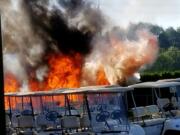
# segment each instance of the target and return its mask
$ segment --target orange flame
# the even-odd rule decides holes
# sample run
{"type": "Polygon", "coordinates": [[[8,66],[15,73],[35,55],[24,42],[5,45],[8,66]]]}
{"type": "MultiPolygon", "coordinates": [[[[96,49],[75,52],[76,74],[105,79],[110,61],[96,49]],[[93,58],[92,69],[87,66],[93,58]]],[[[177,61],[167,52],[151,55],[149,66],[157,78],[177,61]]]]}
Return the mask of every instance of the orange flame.
{"type": "Polygon", "coordinates": [[[14,75],[10,73],[5,73],[5,78],[4,82],[5,82],[4,88],[5,92],[14,92],[18,91],[20,87],[20,83],[14,75]]]}
{"type": "Polygon", "coordinates": [[[47,85],[45,89],[63,88],[67,87],[65,88],[79,87],[80,85],[81,70],[82,66],[82,56],[79,54],[77,53],[72,56],[64,56],[61,54],[50,55],[49,58],[49,63],[50,67],[49,68],[50,72],[48,74],[47,83],[46,83],[47,85]]]}
{"type": "MultiPolygon", "coordinates": [[[[100,67],[94,66],[97,67],[91,70],[95,71],[92,76],[88,72],[83,74],[83,71],[84,59],[82,55],[78,53],[72,53],[68,55],[60,53],[52,53],[47,55],[48,71],[44,77],[45,80],[39,81],[36,76],[36,71],[30,72],[28,85],[29,89],[33,91],[46,90],[50,90],[62,88],[77,88],[81,86],[83,75],[87,75],[85,85],[101,85],[120,84],[124,83],[128,77],[133,76],[136,71],[143,65],[151,63],[155,60],[158,50],[157,41],[156,37],[149,35],[145,33],[141,33],[145,35],[143,35],[141,40],[137,42],[122,41],[112,36],[110,42],[109,41],[106,50],[103,45],[103,49],[96,52],[101,53],[100,62],[98,65],[100,67]],[[107,65],[110,67],[106,68],[106,66],[107,65]]],[[[18,91],[21,85],[20,83],[14,75],[10,73],[5,73],[5,92],[14,92],[18,91]]],[[[67,98],[69,98],[72,103],[76,105],[77,102],[82,102],[83,96],[71,95],[67,98]]],[[[64,105],[64,98],[58,96],[53,99],[59,106],[64,105]]],[[[16,99],[12,99],[12,108],[16,107],[21,101],[16,99]]],[[[40,107],[40,103],[38,100],[34,100],[36,107],[40,107]]],[[[51,102],[52,98],[45,97],[45,102],[51,102]]],[[[5,104],[6,110],[8,107],[8,100],[9,99],[5,98],[5,104]]],[[[29,103],[29,100],[24,101],[29,103]]],[[[94,48],[96,49],[102,49],[101,48],[94,48]]]]}
{"type": "Polygon", "coordinates": [[[108,81],[104,71],[104,68],[101,66],[97,72],[96,77],[96,84],[99,85],[110,85],[110,83],[108,81]]]}
{"type": "MultiPolygon", "coordinates": [[[[69,55],[65,55],[58,53],[54,54],[51,54],[47,56],[48,62],[49,70],[43,82],[38,82],[34,77],[29,80],[29,88],[34,91],[41,90],[48,90],[60,88],[73,88],[80,87],[80,83],[82,66],[83,59],[81,55],[78,53],[73,53],[75,54],[71,56],[69,55]]],[[[32,76],[34,76],[33,74],[32,76]]]]}

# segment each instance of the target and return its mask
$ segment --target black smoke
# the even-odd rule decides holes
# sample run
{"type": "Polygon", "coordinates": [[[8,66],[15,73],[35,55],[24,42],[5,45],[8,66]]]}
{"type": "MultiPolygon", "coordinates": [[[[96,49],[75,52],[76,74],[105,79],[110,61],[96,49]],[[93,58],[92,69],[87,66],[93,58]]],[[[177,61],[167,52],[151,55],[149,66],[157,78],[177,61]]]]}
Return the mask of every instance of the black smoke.
{"type": "MultiPolygon", "coordinates": [[[[46,40],[46,50],[48,51],[54,49],[54,45],[63,53],[67,54],[71,54],[72,52],[76,52],[80,53],[84,55],[89,54],[91,50],[91,43],[93,36],[97,33],[91,31],[91,28],[88,28],[89,26],[79,29],[76,27],[70,27],[68,24],[68,18],[75,18],[77,14],[83,10],[89,8],[90,10],[90,8],[89,4],[88,4],[82,0],[57,0],[57,4],[63,8],[64,12],[60,9],[55,7],[51,10],[48,9],[49,4],[51,0],[25,0],[24,3],[25,8],[27,12],[31,18],[31,22],[35,32],[39,34],[43,39],[44,40],[46,40]]],[[[99,27],[97,23],[93,23],[94,27],[99,27]]],[[[96,15],[100,16],[102,15],[98,14],[96,15]]]]}

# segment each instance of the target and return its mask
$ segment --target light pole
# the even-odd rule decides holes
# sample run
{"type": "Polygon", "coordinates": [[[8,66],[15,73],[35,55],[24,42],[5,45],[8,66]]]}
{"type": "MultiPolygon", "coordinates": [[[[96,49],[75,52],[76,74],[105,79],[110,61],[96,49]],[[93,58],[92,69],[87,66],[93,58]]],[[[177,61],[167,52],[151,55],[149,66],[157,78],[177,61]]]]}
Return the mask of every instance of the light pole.
{"type": "Polygon", "coordinates": [[[6,135],[6,129],[5,122],[6,124],[5,117],[5,112],[4,97],[4,79],[3,64],[3,49],[2,45],[3,47],[2,34],[1,19],[1,12],[0,14],[0,132],[2,135],[6,135]]]}

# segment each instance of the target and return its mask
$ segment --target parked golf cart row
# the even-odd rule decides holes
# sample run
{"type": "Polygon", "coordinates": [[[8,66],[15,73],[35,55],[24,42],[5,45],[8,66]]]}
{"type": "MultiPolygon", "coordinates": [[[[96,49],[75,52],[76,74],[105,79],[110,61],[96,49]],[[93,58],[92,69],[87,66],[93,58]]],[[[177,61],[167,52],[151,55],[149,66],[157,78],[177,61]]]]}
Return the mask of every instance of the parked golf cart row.
{"type": "Polygon", "coordinates": [[[145,135],[143,128],[137,124],[130,123],[128,122],[126,102],[127,92],[132,91],[132,88],[124,87],[88,87],[76,89],[62,90],[58,90],[45,92],[15,93],[10,93],[5,95],[8,106],[7,109],[7,117],[9,117],[9,122],[7,118],[8,129],[15,134],[23,133],[24,134],[30,132],[33,134],[43,134],[41,135],[50,134],[61,134],[84,135],[99,134],[112,135],[114,134],[119,135],[145,135]]]}
{"type": "Polygon", "coordinates": [[[146,83],[142,83],[126,87],[113,86],[87,87],[75,89],[66,89],[50,91],[22,93],[10,93],[5,95],[7,107],[7,129],[9,129],[9,134],[18,134],[22,131],[24,135],[29,132],[40,135],[59,134],[87,135],[90,134],[129,135],[176,135],[180,134],[180,120],[178,117],[179,106],[178,97],[178,91],[180,83],[176,82],[148,82],[146,83]],[[169,101],[170,95],[173,102],[169,101]]]}
{"type": "Polygon", "coordinates": [[[137,117],[136,118],[135,123],[139,123],[144,129],[146,133],[146,135],[175,135],[179,135],[180,133],[180,109],[179,111],[180,105],[180,82],[173,82],[159,81],[157,82],[148,82],[131,85],[130,87],[134,88],[134,89],[133,93],[129,94],[128,97],[128,102],[129,108],[133,108],[132,110],[133,116],[137,117]]]}

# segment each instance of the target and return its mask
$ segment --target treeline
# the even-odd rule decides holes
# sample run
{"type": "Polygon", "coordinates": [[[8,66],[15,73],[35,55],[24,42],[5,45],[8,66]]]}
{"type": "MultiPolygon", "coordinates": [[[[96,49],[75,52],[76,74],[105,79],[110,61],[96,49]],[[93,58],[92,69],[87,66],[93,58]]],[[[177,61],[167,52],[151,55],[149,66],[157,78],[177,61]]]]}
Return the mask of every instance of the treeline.
{"type": "Polygon", "coordinates": [[[160,26],[147,23],[139,23],[137,24],[131,24],[128,31],[128,36],[129,38],[133,37],[133,35],[137,34],[135,33],[137,30],[144,29],[148,29],[154,34],[158,36],[158,39],[160,48],[168,49],[168,48],[173,46],[179,49],[180,49],[180,27],[176,29],[175,29],[172,27],[170,27],[166,29],[164,29],[161,27],[160,26]]]}
{"type": "Polygon", "coordinates": [[[150,73],[142,73],[141,76],[141,80],[142,82],[149,81],[155,81],[163,79],[174,78],[180,78],[180,70],[178,71],[176,71],[172,72],[174,71],[168,72],[169,71],[163,72],[153,72],[155,73],[151,72],[152,73],[148,72],[150,73]]]}
{"type": "Polygon", "coordinates": [[[147,72],[173,72],[179,70],[180,70],[180,49],[177,48],[177,47],[172,46],[172,47],[167,48],[169,49],[161,49],[158,57],[156,61],[151,67],[144,71],[147,72]]]}
{"type": "MultiPolygon", "coordinates": [[[[175,29],[172,27],[166,28],[168,29],[163,29],[163,28],[157,25],[153,25],[148,23],[140,23],[138,24],[133,24],[129,27],[128,34],[127,34],[130,39],[132,39],[133,36],[137,30],[144,29],[149,29],[153,34],[157,35],[158,40],[159,44],[160,50],[158,57],[156,61],[151,67],[146,69],[143,73],[155,73],[156,71],[156,75],[158,73],[167,72],[172,73],[175,71],[179,71],[180,69],[180,27],[176,29],[175,29]]],[[[159,75],[160,77],[162,76],[160,75],[159,75]]]]}
{"type": "Polygon", "coordinates": [[[158,55],[157,59],[154,64],[149,67],[141,73],[141,77],[142,81],[155,81],[160,79],[175,78],[179,78],[180,76],[180,27],[176,29],[175,29],[172,27],[166,28],[168,29],[163,29],[163,28],[157,25],[153,25],[148,23],[140,23],[138,24],[131,24],[131,26],[129,28],[127,36],[130,40],[131,39],[135,38],[136,33],[134,33],[138,30],[143,29],[149,29],[153,34],[157,35],[160,51],[158,55]]]}

